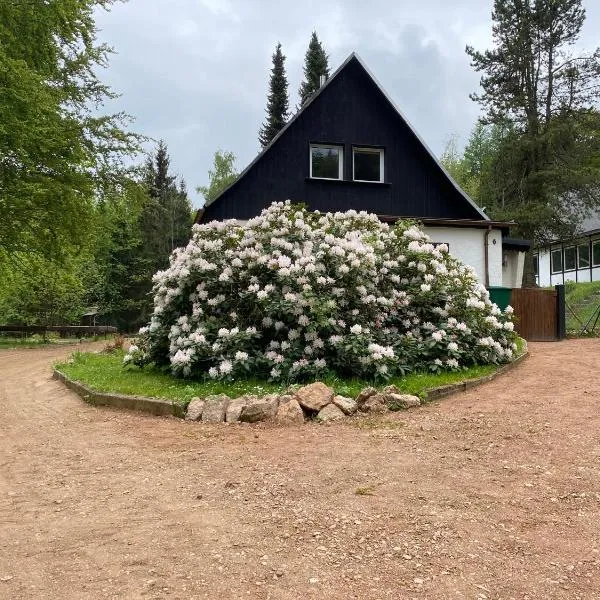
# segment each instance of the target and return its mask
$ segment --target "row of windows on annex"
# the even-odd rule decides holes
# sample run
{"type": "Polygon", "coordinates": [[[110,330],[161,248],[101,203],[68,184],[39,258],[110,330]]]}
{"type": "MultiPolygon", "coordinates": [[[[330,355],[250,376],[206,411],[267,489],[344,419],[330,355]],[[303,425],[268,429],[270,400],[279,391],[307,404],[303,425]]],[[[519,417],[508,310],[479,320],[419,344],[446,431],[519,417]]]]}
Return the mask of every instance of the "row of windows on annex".
{"type": "MultiPolygon", "coordinates": [[[[343,145],[315,144],[310,144],[310,179],[344,180],[345,157],[343,145]]],[[[352,181],[367,182],[384,183],[384,149],[380,148],[353,146],[351,151],[352,169],[352,181]]]]}
{"type": "MultiPolygon", "coordinates": [[[[555,249],[551,251],[551,273],[554,274],[581,269],[587,269],[591,267],[600,267],[600,239],[575,245],[555,249]]],[[[539,258],[536,254],[535,259],[536,276],[538,275],[539,267],[539,258]]]]}

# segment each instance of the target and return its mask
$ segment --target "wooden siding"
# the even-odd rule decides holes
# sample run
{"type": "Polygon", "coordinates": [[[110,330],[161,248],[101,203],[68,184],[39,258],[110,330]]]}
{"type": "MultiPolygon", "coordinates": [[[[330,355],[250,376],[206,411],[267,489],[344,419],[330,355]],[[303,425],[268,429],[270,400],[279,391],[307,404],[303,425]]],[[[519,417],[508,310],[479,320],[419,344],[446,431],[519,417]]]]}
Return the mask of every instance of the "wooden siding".
{"type": "Polygon", "coordinates": [[[420,217],[481,220],[481,215],[456,189],[360,63],[355,57],[339,72],[278,139],[264,153],[237,182],[212,204],[206,207],[202,221],[231,218],[246,219],[253,217],[272,202],[289,199],[307,204],[309,209],[323,211],[366,210],[376,214],[420,217]],[[330,143],[344,146],[344,181],[309,180],[309,143],[330,143]],[[385,183],[360,183],[352,181],[352,146],[377,146],[385,149],[385,183]]]}

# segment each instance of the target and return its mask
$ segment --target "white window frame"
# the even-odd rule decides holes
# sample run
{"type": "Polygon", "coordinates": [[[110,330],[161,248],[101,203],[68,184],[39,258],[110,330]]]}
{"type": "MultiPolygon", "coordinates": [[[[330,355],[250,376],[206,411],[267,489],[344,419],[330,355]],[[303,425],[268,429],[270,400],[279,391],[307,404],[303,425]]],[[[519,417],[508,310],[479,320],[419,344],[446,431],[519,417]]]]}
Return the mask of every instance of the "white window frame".
{"type": "Polygon", "coordinates": [[[352,148],[352,161],[353,177],[353,181],[371,183],[382,183],[385,181],[384,164],[384,158],[385,152],[383,148],[363,147],[357,146],[352,148]],[[356,152],[370,153],[374,154],[379,152],[380,162],[380,176],[379,180],[362,180],[356,179],[355,174],[355,160],[354,160],[356,152]]]}
{"type": "Polygon", "coordinates": [[[315,144],[311,143],[309,146],[309,171],[311,179],[316,179],[332,181],[343,180],[344,168],[344,146],[336,144],[315,144]],[[339,152],[338,178],[320,177],[313,176],[312,169],[313,169],[312,156],[312,149],[337,149],[339,152]]]}
{"type": "Polygon", "coordinates": [[[600,262],[596,263],[595,261],[594,263],[594,249],[597,245],[600,246],[600,239],[595,239],[597,240],[592,240],[591,249],[591,254],[590,259],[592,267],[596,267],[600,266],[600,262]]]}

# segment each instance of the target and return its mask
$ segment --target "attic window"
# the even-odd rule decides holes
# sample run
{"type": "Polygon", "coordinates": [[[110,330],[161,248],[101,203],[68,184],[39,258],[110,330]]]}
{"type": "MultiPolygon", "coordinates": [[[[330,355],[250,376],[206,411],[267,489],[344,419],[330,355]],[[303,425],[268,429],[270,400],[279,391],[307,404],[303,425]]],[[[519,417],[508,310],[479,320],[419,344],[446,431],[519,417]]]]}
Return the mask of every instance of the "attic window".
{"type": "Polygon", "coordinates": [[[311,144],[310,149],[310,177],[313,178],[343,180],[343,146],[316,144],[311,144]]]}
{"type": "Polygon", "coordinates": [[[384,149],[364,148],[355,147],[353,150],[353,178],[355,181],[380,182],[384,182],[384,149]]]}

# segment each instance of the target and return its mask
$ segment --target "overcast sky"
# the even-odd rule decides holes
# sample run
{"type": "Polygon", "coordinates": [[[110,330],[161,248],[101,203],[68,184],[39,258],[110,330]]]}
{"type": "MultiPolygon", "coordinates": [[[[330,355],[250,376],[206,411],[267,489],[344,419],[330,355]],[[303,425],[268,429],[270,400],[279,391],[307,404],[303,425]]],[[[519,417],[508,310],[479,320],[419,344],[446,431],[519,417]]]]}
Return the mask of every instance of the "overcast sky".
{"type": "MultiPolygon", "coordinates": [[[[479,75],[472,70],[464,50],[467,43],[481,49],[491,46],[491,0],[261,0],[130,0],[98,15],[100,39],[112,45],[116,52],[102,78],[123,96],[110,108],[126,111],[135,118],[134,130],[156,139],[164,139],[169,147],[174,171],[185,178],[194,204],[199,207],[203,202],[194,187],[205,184],[216,148],[234,151],[239,171],[258,153],[257,131],[263,121],[271,57],[276,42],[282,43],[290,86],[290,106],[297,106],[297,90],[302,78],[303,59],[312,30],[316,30],[330,56],[330,67],[333,72],[353,50],[357,52],[435,153],[440,154],[449,135],[458,134],[463,144],[478,116],[478,107],[467,96],[478,87],[479,75]]],[[[581,40],[582,48],[592,49],[599,43],[600,1],[584,0],[588,15],[581,40]]]]}

